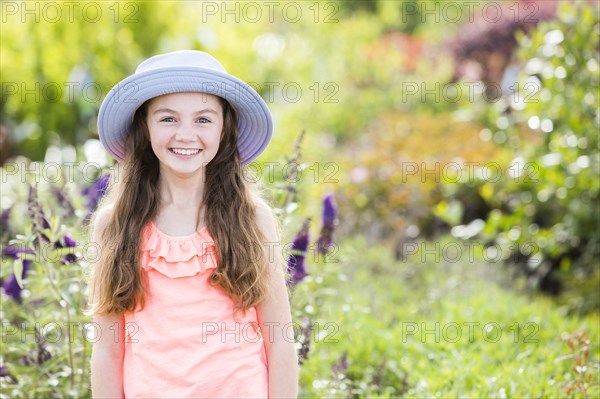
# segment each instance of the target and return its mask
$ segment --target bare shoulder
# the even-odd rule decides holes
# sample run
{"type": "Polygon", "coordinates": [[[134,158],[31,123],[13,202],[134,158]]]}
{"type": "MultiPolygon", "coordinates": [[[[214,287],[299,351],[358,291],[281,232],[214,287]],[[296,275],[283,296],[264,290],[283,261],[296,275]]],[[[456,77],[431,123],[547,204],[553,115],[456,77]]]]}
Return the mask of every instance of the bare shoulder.
{"type": "Polygon", "coordinates": [[[260,229],[264,235],[267,239],[277,239],[279,235],[279,227],[275,216],[272,208],[262,199],[256,199],[256,217],[257,223],[260,229]]]}

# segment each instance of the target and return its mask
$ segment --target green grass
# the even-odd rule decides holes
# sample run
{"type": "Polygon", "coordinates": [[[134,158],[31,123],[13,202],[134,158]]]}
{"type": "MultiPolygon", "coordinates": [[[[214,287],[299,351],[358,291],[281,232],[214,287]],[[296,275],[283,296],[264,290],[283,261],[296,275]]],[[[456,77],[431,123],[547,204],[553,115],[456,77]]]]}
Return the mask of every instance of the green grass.
{"type": "Polygon", "coordinates": [[[309,263],[311,278],[298,286],[293,296],[294,302],[300,310],[296,317],[310,314],[313,325],[325,326],[328,332],[312,337],[309,356],[301,371],[301,394],[306,397],[399,397],[555,398],[570,397],[563,388],[574,376],[571,352],[563,336],[582,330],[590,337],[591,345],[587,373],[592,373],[592,385],[586,390],[590,397],[598,397],[599,318],[597,313],[582,318],[566,316],[565,311],[548,298],[520,293],[509,286],[499,263],[491,264],[475,258],[471,262],[466,255],[456,262],[436,261],[433,255],[414,254],[408,261],[396,261],[387,248],[369,246],[361,238],[346,239],[337,257],[340,263],[309,263]],[[348,370],[332,373],[332,365],[337,362],[345,351],[347,355],[348,370]]]}

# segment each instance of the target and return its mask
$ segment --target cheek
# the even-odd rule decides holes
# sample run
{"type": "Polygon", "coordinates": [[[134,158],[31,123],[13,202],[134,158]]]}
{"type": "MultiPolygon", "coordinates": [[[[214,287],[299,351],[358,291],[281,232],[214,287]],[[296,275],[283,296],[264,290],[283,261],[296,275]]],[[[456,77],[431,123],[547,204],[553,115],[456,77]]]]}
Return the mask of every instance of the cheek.
{"type": "Polygon", "coordinates": [[[155,127],[150,124],[148,124],[148,141],[151,141],[149,142],[153,143],[155,142],[158,135],[156,132],[156,131],[155,127]]]}
{"type": "Polygon", "coordinates": [[[161,134],[161,131],[155,127],[149,126],[148,127],[148,137],[147,137],[153,149],[158,149],[158,148],[167,144],[168,136],[164,134],[161,134]]]}
{"type": "Polygon", "coordinates": [[[222,142],[224,135],[223,125],[222,124],[220,125],[215,127],[215,130],[213,136],[213,141],[214,145],[220,145],[221,141],[222,142]]]}

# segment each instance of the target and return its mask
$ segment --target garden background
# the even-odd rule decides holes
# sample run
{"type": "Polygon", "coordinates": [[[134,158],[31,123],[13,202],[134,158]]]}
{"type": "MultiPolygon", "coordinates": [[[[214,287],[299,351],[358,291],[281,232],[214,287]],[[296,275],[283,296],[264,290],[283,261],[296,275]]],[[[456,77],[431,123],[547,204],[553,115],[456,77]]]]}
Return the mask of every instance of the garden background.
{"type": "Polygon", "coordinates": [[[83,312],[87,293],[86,277],[94,254],[85,230],[113,166],[97,139],[96,116],[103,97],[112,86],[133,72],[140,60],[157,53],[188,48],[211,52],[233,74],[252,84],[272,109],[276,130],[269,150],[247,168],[248,178],[261,185],[280,215],[290,274],[290,287],[301,366],[300,394],[304,397],[433,397],[538,398],[597,397],[600,393],[599,246],[599,13],[597,1],[369,1],[320,1],[227,2],[203,1],[2,2],[0,31],[1,103],[0,141],[2,280],[0,383],[2,398],[38,398],[90,397],[89,355],[96,332],[83,312]]]}

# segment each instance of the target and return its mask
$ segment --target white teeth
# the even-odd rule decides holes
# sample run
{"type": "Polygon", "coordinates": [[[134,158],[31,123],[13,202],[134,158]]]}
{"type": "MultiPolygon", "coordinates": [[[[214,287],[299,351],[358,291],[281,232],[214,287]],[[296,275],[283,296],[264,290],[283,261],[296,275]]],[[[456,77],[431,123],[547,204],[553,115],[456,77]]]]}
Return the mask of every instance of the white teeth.
{"type": "Polygon", "coordinates": [[[176,149],[174,148],[170,150],[179,155],[194,155],[200,152],[200,150],[198,149],[176,149]]]}

